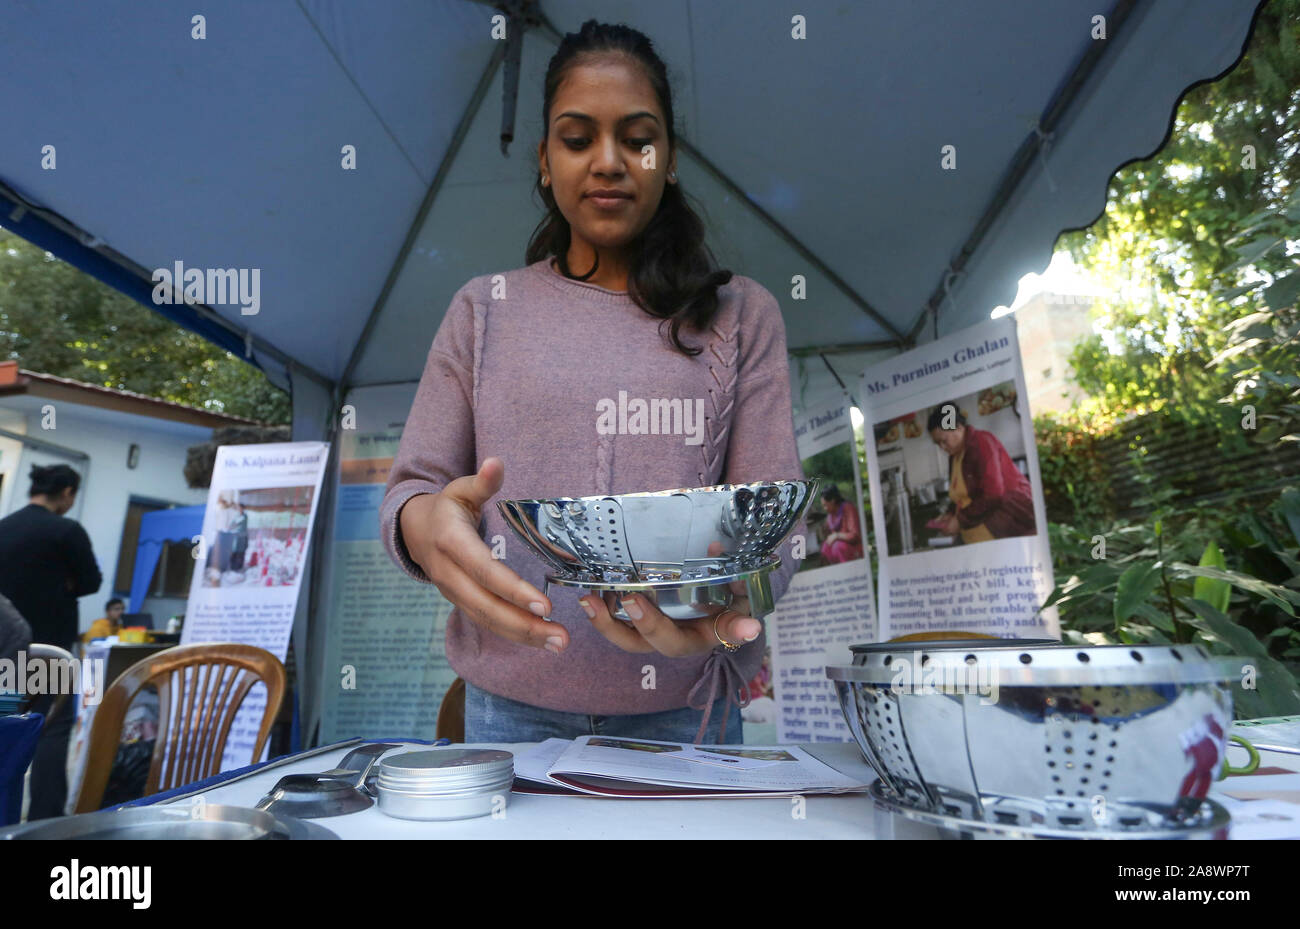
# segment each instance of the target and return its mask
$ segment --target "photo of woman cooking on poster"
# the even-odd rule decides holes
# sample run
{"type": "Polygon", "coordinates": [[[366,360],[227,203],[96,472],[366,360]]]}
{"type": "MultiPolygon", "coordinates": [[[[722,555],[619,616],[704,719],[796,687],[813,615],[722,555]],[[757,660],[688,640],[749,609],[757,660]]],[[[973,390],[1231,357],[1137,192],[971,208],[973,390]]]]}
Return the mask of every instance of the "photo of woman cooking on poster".
{"type": "Polygon", "coordinates": [[[893,556],[1037,533],[1030,487],[1015,382],[1008,381],[874,425],[886,524],[886,551],[893,556]]]}

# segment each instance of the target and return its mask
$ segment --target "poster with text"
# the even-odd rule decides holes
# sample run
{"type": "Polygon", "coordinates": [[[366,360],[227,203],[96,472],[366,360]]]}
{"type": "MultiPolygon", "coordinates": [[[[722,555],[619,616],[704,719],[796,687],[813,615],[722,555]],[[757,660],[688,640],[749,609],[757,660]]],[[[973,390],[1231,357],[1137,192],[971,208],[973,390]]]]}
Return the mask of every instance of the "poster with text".
{"type": "MultiPolygon", "coordinates": [[[[768,620],[774,693],[776,725],[775,733],[753,732],[756,741],[783,742],[851,741],[832,683],[825,675],[825,666],[851,663],[850,645],[874,641],[875,625],[868,540],[863,512],[860,476],[849,396],[837,390],[813,401],[794,421],[804,478],[820,482],[805,517],[808,530],[802,564],[768,620]]],[[[746,716],[746,742],[751,741],[751,724],[746,716]]]]}
{"type": "Polygon", "coordinates": [[[865,418],[868,475],[879,558],[879,632],[882,640],[917,632],[962,631],[1018,638],[1060,636],[1056,608],[1038,611],[1054,584],[1041,481],[1014,320],[1008,317],[974,326],[868,368],[862,375],[859,397],[865,418]]]}
{"type": "MultiPolygon", "coordinates": [[[[274,654],[282,663],[286,657],[321,484],[328,456],[328,443],[300,442],[218,447],[195,569],[180,643],[234,642],[258,646],[274,654]]],[[[253,687],[236,716],[227,740],[221,771],[249,764],[266,700],[265,686],[259,682],[253,687]]]]}
{"type": "Polygon", "coordinates": [[[320,743],[361,736],[391,735],[433,740],[441,701],[457,676],[445,657],[445,631],[452,604],[432,585],[412,581],[391,560],[379,536],[378,513],[393,459],[399,446],[415,385],[362,388],[349,395],[349,405],[357,411],[357,428],[340,431],[340,461],[330,562],[331,578],[328,601],[320,743]]]}

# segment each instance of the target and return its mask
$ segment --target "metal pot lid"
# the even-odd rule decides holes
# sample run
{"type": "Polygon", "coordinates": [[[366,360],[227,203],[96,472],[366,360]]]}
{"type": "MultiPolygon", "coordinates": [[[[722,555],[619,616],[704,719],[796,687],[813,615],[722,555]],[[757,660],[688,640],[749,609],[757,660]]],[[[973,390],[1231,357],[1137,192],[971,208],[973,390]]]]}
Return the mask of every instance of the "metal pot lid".
{"type": "Polygon", "coordinates": [[[380,796],[394,796],[419,800],[432,800],[447,801],[470,798],[499,793],[509,793],[513,784],[513,775],[494,781],[470,786],[448,786],[440,783],[433,787],[424,786],[392,784],[382,781],[378,782],[377,789],[380,796]]]}
{"type": "Polygon", "coordinates": [[[197,807],[190,804],[176,803],[101,811],[38,821],[19,826],[0,828],[0,839],[137,839],[146,840],[169,839],[338,839],[337,835],[316,824],[249,808],[212,804],[197,807]]]}
{"type": "Polygon", "coordinates": [[[383,758],[378,766],[381,779],[390,776],[401,779],[426,779],[436,782],[443,777],[460,780],[468,776],[479,776],[486,780],[492,780],[513,769],[513,754],[507,751],[483,749],[461,749],[447,748],[396,754],[383,758]]]}

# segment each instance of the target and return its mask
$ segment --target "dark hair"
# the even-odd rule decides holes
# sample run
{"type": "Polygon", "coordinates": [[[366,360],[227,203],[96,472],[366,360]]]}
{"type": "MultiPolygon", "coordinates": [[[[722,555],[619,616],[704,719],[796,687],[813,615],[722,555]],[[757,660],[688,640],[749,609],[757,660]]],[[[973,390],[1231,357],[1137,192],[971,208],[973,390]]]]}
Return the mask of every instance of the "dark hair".
{"type": "Polygon", "coordinates": [[[962,426],[966,425],[967,420],[956,402],[947,402],[935,407],[929,415],[927,422],[927,432],[936,429],[944,429],[943,423],[946,418],[945,411],[950,406],[955,413],[956,423],[962,426]]]}
{"type": "Polygon", "coordinates": [[[81,480],[80,475],[67,464],[57,464],[48,466],[33,465],[30,471],[31,486],[29,496],[43,495],[56,496],[61,494],[65,488],[71,487],[75,493],[79,488],[81,480]]]}
{"type": "Polygon", "coordinates": [[[843,503],[844,499],[837,485],[833,484],[829,484],[821,493],[822,498],[831,500],[832,502],[843,503]]]}
{"type": "MultiPolygon", "coordinates": [[[[717,288],[731,281],[732,271],[717,268],[713,255],[705,243],[705,225],[686,200],[680,183],[665,185],[659,207],[645,229],[630,246],[628,292],[634,302],[653,317],[669,321],[673,347],[691,357],[703,350],[682,343],[679,332],[687,322],[699,331],[707,328],[719,308],[717,288]]],[[[622,56],[641,66],[655,92],[666,120],[670,154],[676,147],[672,97],[666,67],[645,34],[624,25],[602,24],[593,19],[584,22],[578,33],[567,33],[549,63],[544,83],[543,138],[549,133],[549,115],[554,97],[569,70],[600,54],[622,56]]],[[[525,254],[528,265],[554,255],[564,276],[577,280],[587,280],[599,267],[599,253],[591,270],[579,277],[566,266],[572,230],[556,203],[552,189],[542,185],[540,170],[534,186],[548,211],[532,234],[525,254]]]]}
{"type": "Polygon", "coordinates": [[[119,604],[125,606],[124,601],[120,598],[111,598],[106,602],[105,606],[105,610],[111,609],[115,604],[119,604]]]}

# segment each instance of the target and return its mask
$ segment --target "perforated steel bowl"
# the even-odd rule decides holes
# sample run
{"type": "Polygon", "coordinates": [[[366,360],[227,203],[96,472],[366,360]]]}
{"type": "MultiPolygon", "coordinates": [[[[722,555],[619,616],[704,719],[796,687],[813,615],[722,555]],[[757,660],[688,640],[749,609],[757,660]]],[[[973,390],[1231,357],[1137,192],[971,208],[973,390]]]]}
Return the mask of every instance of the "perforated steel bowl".
{"type": "Polygon", "coordinates": [[[507,523],[524,542],[554,570],[547,582],[605,592],[617,618],[627,618],[616,604],[618,593],[639,592],[655,600],[666,615],[681,620],[703,617],[731,603],[730,583],[744,582],[755,617],[770,611],[773,605],[768,575],[780,562],[776,551],[800,519],[818,486],[817,480],[763,482],[589,497],[500,501],[497,505],[507,523]]]}
{"type": "Polygon", "coordinates": [[[759,568],[794,528],[819,483],[814,480],[721,485],[698,488],[571,498],[499,501],[497,505],[508,525],[560,575],[586,575],[610,582],[706,579],[710,576],[759,568]]]}
{"type": "Polygon", "coordinates": [[[1124,646],[1010,645],[987,647],[959,642],[905,643],[858,651],[855,665],[827,667],[847,721],[863,753],[890,791],[913,808],[999,824],[1096,832],[1142,831],[1165,826],[1196,809],[1221,767],[1232,711],[1231,681],[1243,665],[1240,659],[1212,658],[1196,646],[1124,646]]]}

